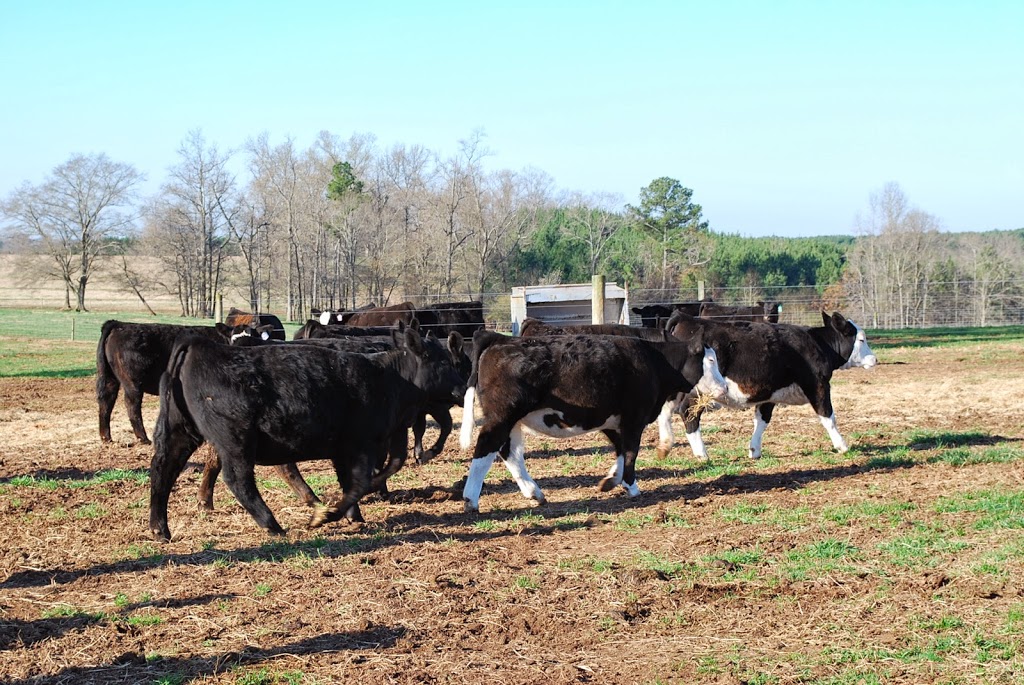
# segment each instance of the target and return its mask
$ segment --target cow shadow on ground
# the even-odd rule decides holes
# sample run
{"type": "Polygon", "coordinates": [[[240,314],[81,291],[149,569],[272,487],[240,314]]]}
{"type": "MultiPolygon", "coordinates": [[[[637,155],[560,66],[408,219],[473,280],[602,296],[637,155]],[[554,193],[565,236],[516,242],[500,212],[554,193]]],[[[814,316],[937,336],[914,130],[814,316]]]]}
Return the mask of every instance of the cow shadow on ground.
{"type": "Polygon", "coordinates": [[[67,481],[73,483],[87,482],[99,479],[118,480],[142,478],[149,478],[149,468],[125,469],[110,469],[84,470],[76,468],[58,468],[56,469],[38,469],[34,471],[8,477],[0,478],[0,485],[19,485],[22,480],[29,479],[36,481],[67,481]]]}
{"type": "Polygon", "coordinates": [[[239,595],[232,594],[215,594],[180,599],[143,601],[120,606],[109,612],[88,612],[79,610],[69,606],[67,613],[46,617],[36,620],[28,621],[17,619],[5,620],[0,626],[0,652],[18,648],[30,647],[38,642],[58,637],[66,633],[82,629],[90,624],[102,621],[107,621],[121,625],[126,625],[132,612],[142,608],[172,609],[209,604],[215,601],[234,599],[239,595]]]}
{"type": "Polygon", "coordinates": [[[282,656],[305,656],[343,652],[367,652],[392,648],[408,633],[405,628],[398,626],[371,626],[364,630],[323,634],[268,649],[251,648],[204,657],[164,657],[156,661],[148,661],[145,654],[133,651],[126,652],[109,664],[91,667],[71,667],[40,680],[39,676],[18,680],[7,680],[5,685],[28,685],[43,682],[100,682],[115,676],[118,682],[169,682],[184,683],[203,678],[220,675],[243,667],[258,665],[282,656]]]}

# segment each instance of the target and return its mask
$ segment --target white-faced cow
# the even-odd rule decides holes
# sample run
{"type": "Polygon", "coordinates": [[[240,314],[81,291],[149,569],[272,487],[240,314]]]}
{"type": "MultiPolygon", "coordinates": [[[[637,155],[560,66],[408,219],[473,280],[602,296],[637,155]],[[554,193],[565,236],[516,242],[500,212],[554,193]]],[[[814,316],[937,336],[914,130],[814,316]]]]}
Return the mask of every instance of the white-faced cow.
{"type": "Polygon", "coordinates": [[[604,492],[620,484],[631,498],[639,494],[634,468],[644,427],[658,417],[667,399],[680,392],[687,392],[703,377],[724,392],[714,353],[694,337],[689,342],[653,343],[629,337],[597,335],[579,335],[538,338],[511,338],[495,332],[479,331],[475,334],[473,370],[466,396],[460,441],[464,450],[471,444],[474,425],[474,403],[479,400],[483,419],[463,493],[466,511],[478,511],[483,480],[499,453],[524,496],[543,504],[544,496],[527,471],[524,458],[524,430],[528,429],[551,437],[564,438],[601,430],[616,449],[616,463],[599,485],[604,492]]]}
{"type": "MultiPolygon", "coordinates": [[[[715,401],[732,409],[754,408],[754,431],[748,447],[751,458],[761,457],[763,435],[777,404],[811,404],[837,451],[846,452],[848,447],[838,430],[831,398],[830,380],[835,370],[858,367],[871,368],[877,364],[877,359],[869,347],[863,330],[837,312],[830,316],[822,311],[823,327],[808,327],[786,324],[751,323],[728,324],[677,314],[670,320],[668,328],[680,340],[697,339],[717,350],[721,371],[728,387],[728,393],[715,401]]],[[[695,456],[707,458],[707,453],[700,431],[700,419],[703,409],[693,393],[681,403],[679,410],[685,422],[688,440],[695,456]]],[[[672,446],[671,423],[668,432],[661,434],[659,454],[663,456],[672,446]]]]}
{"type": "Polygon", "coordinates": [[[181,335],[198,335],[223,343],[228,341],[231,330],[222,324],[215,326],[185,326],[169,324],[131,323],[109,320],[103,324],[97,348],[96,394],[99,408],[99,433],[102,442],[111,442],[110,419],[119,391],[123,387],[126,410],[135,435],[141,444],[150,444],[144,425],[141,407],[144,394],[158,395],[160,376],[167,367],[175,340],[181,335]]]}
{"type": "Polygon", "coordinates": [[[284,532],[257,490],[254,474],[255,464],[271,465],[317,459],[331,459],[344,495],[337,505],[314,512],[312,527],[358,513],[358,502],[363,495],[391,475],[391,468],[407,451],[407,427],[429,402],[461,401],[464,385],[451,363],[450,355],[438,342],[424,342],[415,330],[407,329],[402,349],[371,355],[343,353],[324,348],[276,345],[248,348],[214,344],[196,337],[177,343],[161,383],[161,405],[150,472],[150,530],[157,539],[168,540],[167,508],[170,491],[190,455],[204,442],[210,442],[219,456],[228,488],[261,527],[276,535],[284,532]],[[384,463],[389,452],[392,458],[384,472],[373,477],[376,464],[384,463]]]}

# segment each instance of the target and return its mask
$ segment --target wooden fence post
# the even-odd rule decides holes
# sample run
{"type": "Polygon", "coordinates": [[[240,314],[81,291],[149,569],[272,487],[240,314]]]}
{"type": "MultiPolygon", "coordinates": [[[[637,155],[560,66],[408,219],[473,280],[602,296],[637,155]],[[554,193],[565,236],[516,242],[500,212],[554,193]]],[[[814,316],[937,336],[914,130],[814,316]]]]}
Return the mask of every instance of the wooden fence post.
{"type": "Polygon", "coordinates": [[[604,275],[594,275],[592,278],[592,324],[604,324],[605,295],[605,279],[604,275]]]}

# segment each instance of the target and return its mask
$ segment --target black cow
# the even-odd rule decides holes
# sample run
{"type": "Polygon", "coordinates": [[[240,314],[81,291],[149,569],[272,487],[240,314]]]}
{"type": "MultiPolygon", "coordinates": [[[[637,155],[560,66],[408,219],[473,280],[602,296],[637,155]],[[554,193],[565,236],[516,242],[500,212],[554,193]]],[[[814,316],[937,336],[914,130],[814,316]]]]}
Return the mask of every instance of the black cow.
{"type": "MultiPolygon", "coordinates": [[[[416,420],[413,425],[414,444],[413,453],[418,463],[425,464],[442,452],[453,425],[450,413],[451,402],[441,405],[428,407],[416,420]],[[439,428],[439,435],[433,446],[424,451],[423,438],[426,428],[426,418],[428,414],[434,418],[439,428]]],[[[395,336],[405,329],[400,322],[396,327],[372,327],[386,331],[387,335],[376,336],[330,337],[315,337],[293,340],[291,344],[308,344],[325,346],[336,351],[362,353],[372,353],[394,349],[399,343],[395,336]]],[[[458,332],[448,333],[448,348],[451,354],[453,364],[464,381],[468,380],[471,370],[471,360],[464,349],[463,338],[458,332]]],[[[252,328],[244,331],[236,331],[232,338],[232,344],[237,345],[255,346],[269,342],[266,333],[252,328]]],[[[419,330],[418,321],[414,319],[411,328],[419,330]]],[[[434,333],[428,331],[426,335],[433,338],[434,333]]]]}
{"type": "Polygon", "coordinates": [[[322,310],[315,308],[311,308],[311,318],[319,321],[325,325],[333,323],[338,324],[342,324],[346,316],[359,311],[363,311],[376,308],[376,304],[372,302],[353,310],[340,309],[342,310],[330,310],[332,309],[322,310]]]}
{"type": "Polygon", "coordinates": [[[433,331],[440,337],[456,331],[467,339],[471,339],[475,331],[485,327],[485,322],[483,314],[483,303],[479,301],[470,301],[466,302],[451,302],[434,304],[423,308],[416,308],[415,317],[419,320],[421,328],[424,332],[433,331]]]}
{"type": "Polygon", "coordinates": [[[294,334],[293,340],[317,338],[328,338],[362,336],[389,336],[392,326],[356,326],[344,324],[324,324],[320,321],[311,318],[294,334]]]}
{"type": "Polygon", "coordinates": [[[675,311],[681,311],[692,316],[698,316],[701,305],[705,302],[711,302],[710,297],[703,300],[677,303],[668,305],[662,304],[654,304],[631,308],[632,312],[640,316],[643,328],[661,328],[675,311]]]}
{"type": "Polygon", "coordinates": [[[277,316],[270,314],[255,314],[247,312],[231,307],[224,321],[225,325],[232,328],[239,326],[250,326],[254,327],[265,326],[269,326],[270,337],[279,340],[286,340],[286,335],[285,330],[281,321],[277,316]]]}
{"type": "Polygon", "coordinates": [[[637,338],[654,342],[671,342],[675,341],[665,330],[616,324],[563,325],[557,326],[551,325],[531,317],[524,320],[520,327],[519,335],[524,338],[557,335],[588,334],[593,335],[613,335],[637,338]]]}
{"type": "MultiPolygon", "coordinates": [[[[811,328],[789,324],[747,323],[728,324],[679,314],[673,315],[667,329],[680,340],[696,339],[717,350],[720,367],[728,386],[727,395],[715,401],[733,409],[754,407],[755,425],[749,448],[751,458],[760,458],[763,435],[776,404],[810,404],[839,452],[845,452],[849,449],[838,430],[830,393],[830,380],[834,370],[857,367],[870,368],[877,364],[877,359],[870,349],[863,330],[837,312],[830,316],[822,312],[823,326],[811,328]]],[[[690,445],[695,456],[707,458],[707,453],[700,432],[701,404],[692,393],[680,405],[690,445]]],[[[661,433],[661,455],[672,446],[671,430],[661,433]]]]}
{"type": "Polygon", "coordinates": [[[542,338],[512,338],[495,332],[479,331],[475,334],[473,370],[466,396],[460,442],[465,450],[471,443],[474,425],[473,404],[479,396],[483,419],[463,493],[466,511],[478,511],[483,480],[499,452],[524,496],[543,504],[544,496],[525,468],[523,428],[561,439],[599,430],[613,443],[617,456],[615,465],[599,485],[603,492],[621,484],[630,498],[639,495],[634,468],[644,427],[658,417],[667,399],[680,392],[688,392],[702,378],[724,390],[713,352],[694,337],[689,342],[653,343],[629,337],[597,335],[579,335],[542,338]]]}
{"type": "Polygon", "coordinates": [[[762,322],[777,323],[781,309],[781,304],[776,302],[768,303],[758,301],[756,305],[751,306],[741,305],[732,306],[713,303],[705,303],[701,305],[698,316],[705,319],[711,319],[721,322],[762,322]]]}
{"type": "Polygon", "coordinates": [[[316,510],[310,524],[315,527],[348,515],[359,521],[358,501],[367,492],[380,486],[405,460],[408,427],[422,408],[432,402],[461,401],[464,387],[445,349],[435,341],[423,341],[415,330],[407,329],[402,349],[371,355],[340,353],[326,348],[273,345],[249,348],[218,345],[197,337],[176,344],[161,383],[161,405],[151,466],[150,529],[157,539],[170,540],[166,509],[171,489],[190,455],[207,440],[220,457],[227,486],[259,525],[274,535],[284,532],[260,495],[254,478],[254,464],[272,465],[316,459],[331,459],[344,495],[336,506],[316,510]],[[375,465],[386,462],[388,468],[374,477],[375,465]]]}
{"type": "Polygon", "coordinates": [[[141,407],[144,394],[158,395],[160,377],[166,368],[175,341],[179,335],[198,335],[220,342],[227,342],[230,330],[221,323],[214,326],[184,326],[171,324],[131,323],[109,320],[103,324],[97,348],[97,366],[96,393],[99,409],[99,433],[102,442],[111,442],[110,419],[120,388],[124,387],[124,401],[134,434],[142,444],[150,444],[143,422],[141,407]]]}

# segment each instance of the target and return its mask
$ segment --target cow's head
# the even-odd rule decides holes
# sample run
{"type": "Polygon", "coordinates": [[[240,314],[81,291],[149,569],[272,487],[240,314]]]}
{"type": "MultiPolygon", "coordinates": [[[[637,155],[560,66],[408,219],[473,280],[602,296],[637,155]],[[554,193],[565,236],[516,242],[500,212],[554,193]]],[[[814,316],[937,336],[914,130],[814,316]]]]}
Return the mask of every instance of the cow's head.
{"type": "Polygon", "coordinates": [[[682,370],[684,378],[696,388],[700,394],[718,398],[724,396],[727,392],[726,383],[718,363],[717,354],[714,349],[704,343],[704,330],[698,327],[693,333],[685,339],[688,354],[686,363],[682,370]]]}
{"type": "Polygon", "coordinates": [[[848,320],[836,311],[830,317],[827,313],[821,312],[825,326],[838,332],[841,337],[839,353],[846,361],[839,369],[860,368],[869,369],[877,365],[878,361],[868,344],[865,332],[853,322],[848,320]]]}
{"type": "Polygon", "coordinates": [[[273,325],[269,324],[254,326],[250,324],[246,324],[229,327],[223,324],[218,324],[218,326],[224,326],[224,331],[221,332],[227,336],[230,345],[250,347],[263,345],[271,340],[271,334],[274,328],[273,325]]]}
{"type": "Polygon", "coordinates": [[[395,336],[400,346],[414,362],[414,366],[409,371],[411,381],[426,394],[431,402],[461,404],[466,390],[466,379],[461,376],[453,360],[462,354],[462,336],[456,333],[450,335],[445,346],[431,332],[422,337],[415,327],[407,327],[401,336],[395,336]]]}

